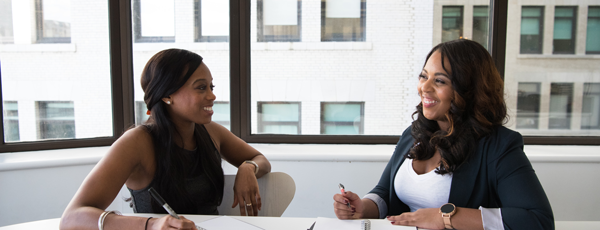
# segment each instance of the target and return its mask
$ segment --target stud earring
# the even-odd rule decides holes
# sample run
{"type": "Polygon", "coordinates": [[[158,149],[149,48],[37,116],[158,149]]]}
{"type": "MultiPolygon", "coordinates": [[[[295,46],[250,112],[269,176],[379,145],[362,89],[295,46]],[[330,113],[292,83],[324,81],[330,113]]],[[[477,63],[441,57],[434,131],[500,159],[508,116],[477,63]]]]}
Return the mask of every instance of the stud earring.
{"type": "Polygon", "coordinates": [[[166,103],[170,105],[171,103],[171,101],[167,101],[166,103]]]}

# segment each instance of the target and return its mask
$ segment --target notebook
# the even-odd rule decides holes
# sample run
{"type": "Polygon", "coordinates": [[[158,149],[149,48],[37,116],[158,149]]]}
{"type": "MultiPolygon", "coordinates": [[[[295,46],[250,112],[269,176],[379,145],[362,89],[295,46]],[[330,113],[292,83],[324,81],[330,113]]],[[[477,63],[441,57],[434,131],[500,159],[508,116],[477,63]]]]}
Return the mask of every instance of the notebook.
{"type": "Polygon", "coordinates": [[[265,229],[250,224],[228,216],[222,216],[204,221],[196,224],[197,230],[263,230],[265,229]]]}
{"type": "Polygon", "coordinates": [[[371,230],[371,223],[368,219],[360,220],[341,220],[336,218],[332,218],[318,217],[312,229],[313,230],[367,230],[371,230]]]}

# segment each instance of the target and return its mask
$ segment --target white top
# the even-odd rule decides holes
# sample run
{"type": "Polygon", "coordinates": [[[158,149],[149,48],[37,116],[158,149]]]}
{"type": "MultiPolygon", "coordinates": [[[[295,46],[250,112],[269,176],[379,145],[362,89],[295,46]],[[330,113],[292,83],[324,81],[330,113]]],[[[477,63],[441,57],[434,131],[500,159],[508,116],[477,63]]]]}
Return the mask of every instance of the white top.
{"type": "MultiPolygon", "coordinates": [[[[412,212],[422,208],[439,208],[444,204],[448,203],[452,180],[452,173],[442,175],[438,174],[433,170],[427,173],[419,175],[414,170],[412,166],[413,160],[407,158],[402,164],[395,176],[394,181],[394,185],[395,191],[399,199],[404,203],[409,206],[412,212]]],[[[481,211],[483,226],[485,230],[497,230],[504,229],[500,208],[490,208],[478,207],[481,211]]],[[[376,194],[370,193],[363,197],[373,201],[378,207],[380,218],[384,218],[387,214],[387,205],[383,199],[376,194]]]]}
{"type": "Polygon", "coordinates": [[[451,184],[452,182],[452,174],[450,173],[443,175],[435,173],[435,170],[420,175],[415,172],[412,159],[406,159],[400,167],[394,180],[395,191],[399,199],[404,203],[409,206],[412,212],[424,208],[439,208],[444,204],[448,203],[451,184]]]}

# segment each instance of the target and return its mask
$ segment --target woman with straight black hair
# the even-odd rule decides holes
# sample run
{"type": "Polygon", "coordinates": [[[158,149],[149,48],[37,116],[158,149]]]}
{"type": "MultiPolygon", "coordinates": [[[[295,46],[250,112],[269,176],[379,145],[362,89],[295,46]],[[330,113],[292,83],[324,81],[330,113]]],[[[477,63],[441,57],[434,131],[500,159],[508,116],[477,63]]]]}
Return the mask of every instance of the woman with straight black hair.
{"type": "Polygon", "coordinates": [[[429,229],[554,229],[553,213],[546,195],[529,161],[523,151],[523,138],[519,133],[508,129],[503,126],[507,118],[502,79],[496,69],[493,60],[485,48],[474,41],[461,39],[440,44],[432,49],[420,74],[417,88],[421,100],[412,116],[417,118],[404,132],[377,186],[361,199],[356,193],[334,194],[334,211],[339,219],[370,218],[387,218],[393,225],[406,225],[429,229]]]}
{"type": "Polygon", "coordinates": [[[141,84],[145,94],[144,98],[150,117],[144,124],[128,130],[111,146],[108,152],[89,174],[64,212],[60,225],[62,229],[196,229],[194,223],[182,216],[180,220],[168,215],[161,218],[147,218],[116,215],[109,211],[104,211],[115,198],[124,183],[132,194],[131,203],[136,213],[166,213],[162,206],[154,201],[148,190],[152,187],[178,214],[197,214],[218,215],[217,206],[221,205],[224,183],[224,177],[221,165],[221,157],[239,168],[234,183],[234,201],[232,208],[239,204],[241,215],[256,215],[262,206],[257,179],[270,171],[270,163],[262,154],[234,135],[224,127],[211,121],[212,109],[216,97],[213,92],[212,75],[198,54],[186,50],[176,49],[169,49],[158,52],[147,63],[142,73],[141,84]]]}

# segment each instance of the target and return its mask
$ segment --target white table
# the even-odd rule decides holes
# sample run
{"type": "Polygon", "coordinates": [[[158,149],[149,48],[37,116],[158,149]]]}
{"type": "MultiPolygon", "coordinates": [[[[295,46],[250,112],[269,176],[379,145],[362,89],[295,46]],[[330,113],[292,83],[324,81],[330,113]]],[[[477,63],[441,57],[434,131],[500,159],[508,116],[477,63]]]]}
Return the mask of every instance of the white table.
{"type": "MultiPolygon", "coordinates": [[[[316,218],[277,217],[254,217],[232,216],[232,217],[267,230],[306,230],[315,222],[316,218]]],[[[57,230],[59,225],[60,218],[56,218],[52,219],[49,219],[24,223],[2,227],[0,227],[0,230],[29,230],[33,229],[38,230],[57,230]]],[[[555,221],[556,230],[600,229],[600,221],[555,221]]],[[[381,219],[371,219],[372,230],[377,230],[383,227],[387,229],[390,224],[389,221],[381,219]]],[[[197,223],[216,217],[217,216],[203,215],[183,215],[187,218],[197,223]]],[[[146,217],[159,217],[163,215],[147,214],[126,214],[128,215],[146,217]]],[[[398,230],[415,229],[414,227],[400,227],[399,225],[398,230]]]]}

